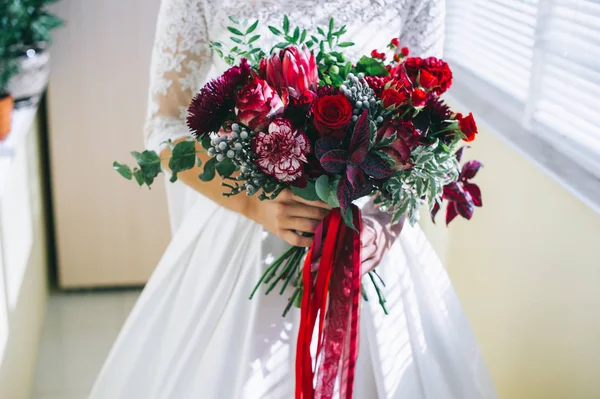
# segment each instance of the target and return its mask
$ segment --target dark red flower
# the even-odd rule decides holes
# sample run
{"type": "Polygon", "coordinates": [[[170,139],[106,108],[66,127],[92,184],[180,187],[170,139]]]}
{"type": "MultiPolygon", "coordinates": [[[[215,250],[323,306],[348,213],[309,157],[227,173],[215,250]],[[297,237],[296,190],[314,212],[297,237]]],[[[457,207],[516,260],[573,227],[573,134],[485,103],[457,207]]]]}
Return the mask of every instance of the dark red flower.
{"type": "Polygon", "coordinates": [[[239,66],[235,66],[227,70],[224,74],[217,78],[208,82],[193,99],[188,109],[187,125],[193,135],[197,138],[219,130],[222,124],[230,117],[234,110],[235,105],[236,93],[239,87],[246,84],[250,75],[250,66],[245,59],[242,59],[239,66]]]}
{"type": "Polygon", "coordinates": [[[409,54],[409,49],[407,47],[403,47],[402,46],[400,54],[401,53],[403,57],[407,57],[409,54]]]}
{"type": "Polygon", "coordinates": [[[384,108],[391,108],[395,109],[408,104],[409,103],[410,95],[409,89],[406,88],[402,83],[397,80],[392,80],[388,85],[382,92],[381,97],[383,104],[384,108]]]}
{"type": "Polygon", "coordinates": [[[411,105],[416,108],[420,108],[425,106],[426,102],[427,102],[428,94],[425,90],[418,88],[416,88],[412,91],[411,96],[411,105]]]}
{"type": "Polygon", "coordinates": [[[400,44],[400,42],[398,38],[393,38],[390,42],[390,46],[392,46],[394,48],[398,47],[400,44]]]}
{"type": "Polygon", "coordinates": [[[452,80],[452,73],[447,63],[439,58],[431,57],[424,59],[417,57],[412,57],[405,60],[403,65],[410,80],[415,84],[419,84],[429,90],[432,90],[435,94],[440,95],[446,91],[451,86],[452,80]],[[430,75],[437,80],[435,86],[431,87],[426,87],[423,83],[431,85],[432,81],[430,75]],[[423,82],[420,81],[420,75],[424,72],[428,72],[423,82]]]}
{"type": "Polygon", "coordinates": [[[313,121],[316,131],[322,136],[331,136],[339,139],[343,139],[346,133],[346,129],[351,120],[352,114],[352,106],[348,99],[341,93],[336,95],[329,95],[318,98],[313,101],[311,110],[313,115],[313,121]]]}
{"type": "Polygon", "coordinates": [[[293,182],[304,177],[304,164],[307,163],[307,155],[311,150],[309,141],[304,133],[294,128],[289,120],[279,118],[272,121],[269,126],[268,133],[260,132],[252,139],[252,150],[258,157],[255,163],[262,172],[273,177],[279,181],[284,182],[293,182]]]}
{"type": "Polygon", "coordinates": [[[275,90],[268,85],[267,82],[255,76],[243,89],[238,92],[236,104],[236,112],[239,121],[253,130],[261,130],[266,128],[273,117],[280,115],[284,112],[284,104],[282,100],[275,90]]]}
{"type": "Polygon", "coordinates": [[[378,145],[378,150],[383,152],[389,156],[394,162],[393,169],[398,170],[407,169],[413,166],[408,163],[411,154],[411,150],[404,138],[406,135],[406,130],[404,125],[410,123],[397,119],[387,119],[377,131],[375,141],[376,145],[378,145]]]}
{"type": "Polygon", "coordinates": [[[432,123],[438,126],[444,121],[449,119],[453,113],[448,106],[444,102],[444,101],[437,97],[431,96],[428,100],[424,110],[429,114],[432,123]]]}
{"type": "Polygon", "coordinates": [[[471,112],[466,118],[462,114],[458,113],[456,117],[458,121],[460,130],[466,136],[463,140],[469,142],[474,140],[476,135],[478,132],[477,125],[471,112]]]}

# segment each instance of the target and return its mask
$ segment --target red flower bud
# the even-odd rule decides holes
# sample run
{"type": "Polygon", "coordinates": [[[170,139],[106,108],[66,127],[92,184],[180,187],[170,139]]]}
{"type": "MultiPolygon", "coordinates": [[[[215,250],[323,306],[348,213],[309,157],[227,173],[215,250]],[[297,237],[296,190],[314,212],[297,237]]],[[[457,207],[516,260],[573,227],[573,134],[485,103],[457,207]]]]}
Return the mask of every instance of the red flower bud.
{"type": "Polygon", "coordinates": [[[398,38],[393,38],[390,43],[391,46],[395,48],[399,46],[400,44],[400,42],[398,38]]]}
{"type": "Polygon", "coordinates": [[[401,53],[403,57],[407,57],[409,54],[409,49],[406,47],[404,47],[402,48],[400,53],[401,53]]]}
{"type": "Polygon", "coordinates": [[[371,56],[373,58],[378,58],[379,53],[375,48],[373,51],[372,49],[371,56]]]}

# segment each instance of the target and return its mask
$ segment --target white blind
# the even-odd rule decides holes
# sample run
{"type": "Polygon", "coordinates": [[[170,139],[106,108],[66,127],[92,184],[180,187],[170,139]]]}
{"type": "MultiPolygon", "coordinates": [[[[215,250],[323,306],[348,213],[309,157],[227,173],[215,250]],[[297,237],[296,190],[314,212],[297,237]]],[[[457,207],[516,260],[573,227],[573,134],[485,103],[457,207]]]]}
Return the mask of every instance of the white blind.
{"type": "Polygon", "coordinates": [[[581,161],[585,159],[598,161],[600,154],[600,0],[447,0],[447,26],[446,57],[450,62],[477,76],[511,97],[523,114],[515,115],[526,128],[559,144],[556,148],[569,147],[568,153],[581,161]]]}

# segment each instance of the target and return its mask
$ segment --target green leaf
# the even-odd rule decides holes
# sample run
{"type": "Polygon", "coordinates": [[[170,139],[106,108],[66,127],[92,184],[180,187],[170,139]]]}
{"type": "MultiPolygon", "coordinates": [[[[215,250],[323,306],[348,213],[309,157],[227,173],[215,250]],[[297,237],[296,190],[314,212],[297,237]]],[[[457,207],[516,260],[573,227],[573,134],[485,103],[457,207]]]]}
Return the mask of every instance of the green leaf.
{"type": "Polygon", "coordinates": [[[252,37],[251,37],[248,42],[248,44],[252,44],[253,43],[260,38],[260,35],[256,35],[252,37]]]}
{"type": "Polygon", "coordinates": [[[217,163],[216,166],[216,170],[222,178],[223,177],[228,177],[236,170],[236,166],[230,158],[226,158],[222,161],[217,163]]]}
{"type": "Polygon", "coordinates": [[[303,29],[302,34],[301,34],[299,42],[302,43],[306,39],[307,33],[306,29],[303,29]]]}
{"type": "Polygon", "coordinates": [[[283,25],[283,29],[285,34],[288,34],[289,30],[289,20],[287,15],[284,16],[283,25]]]}
{"type": "Polygon", "coordinates": [[[209,135],[204,135],[198,140],[200,141],[203,148],[207,150],[211,147],[211,139],[209,135]]]}
{"type": "Polygon", "coordinates": [[[214,47],[222,48],[220,47],[222,47],[222,43],[220,42],[213,42],[210,44],[214,47]]]}
{"type": "Polygon", "coordinates": [[[243,41],[240,39],[236,37],[230,37],[230,40],[238,44],[243,44],[243,41]]]}
{"type": "Polygon", "coordinates": [[[128,180],[132,179],[133,174],[129,166],[127,165],[121,164],[115,161],[113,164],[113,169],[115,170],[122,176],[128,180]]]}
{"type": "Polygon", "coordinates": [[[309,48],[310,48],[314,45],[313,41],[310,40],[306,42],[305,45],[309,48]]]}
{"type": "Polygon", "coordinates": [[[246,34],[249,34],[255,31],[259,23],[259,20],[257,20],[247,29],[246,34]]]}
{"type": "Polygon", "coordinates": [[[272,33],[278,36],[282,35],[282,32],[278,29],[274,27],[269,25],[268,28],[272,33]]]}
{"type": "Polygon", "coordinates": [[[223,53],[220,49],[216,48],[214,50],[222,59],[224,55],[223,53]]]}
{"type": "Polygon", "coordinates": [[[141,153],[137,152],[131,152],[131,154],[134,158],[138,164],[141,170],[143,178],[144,183],[150,186],[161,171],[160,159],[154,151],[150,151],[146,150],[141,153]]]}
{"type": "Polygon", "coordinates": [[[340,178],[341,177],[337,177],[329,181],[329,196],[327,202],[331,207],[335,208],[339,208],[340,206],[339,200],[337,196],[337,188],[340,178]]]}
{"type": "Polygon", "coordinates": [[[231,27],[227,27],[228,30],[232,33],[239,36],[244,36],[244,34],[242,32],[235,28],[231,27]]]}
{"type": "Polygon", "coordinates": [[[297,43],[298,40],[300,36],[300,31],[299,27],[296,27],[294,31],[292,42],[297,43]]]}
{"type": "Polygon", "coordinates": [[[389,73],[383,64],[379,61],[367,56],[363,56],[359,61],[356,66],[356,73],[362,72],[369,76],[388,76],[389,73]]]}
{"type": "Polygon", "coordinates": [[[213,180],[215,176],[215,167],[217,163],[216,158],[211,158],[205,163],[203,171],[204,172],[199,175],[200,180],[207,182],[213,180]]]}
{"type": "Polygon", "coordinates": [[[292,192],[296,195],[306,200],[311,201],[316,201],[320,199],[320,198],[317,194],[315,187],[315,182],[311,181],[312,180],[307,180],[307,185],[303,188],[292,186],[291,187],[292,192]]]}
{"type": "Polygon", "coordinates": [[[239,21],[232,16],[229,16],[229,18],[233,23],[238,24],[239,24],[239,21]]]}
{"type": "Polygon", "coordinates": [[[177,174],[182,171],[188,170],[194,167],[197,158],[196,154],[195,141],[180,141],[175,146],[172,152],[170,161],[169,162],[169,169],[172,171],[171,182],[177,181],[177,174]]]}
{"type": "Polygon", "coordinates": [[[318,177],[315,183],[315,190],[317,195],[322,201],[327,202],[329,201],[330,192],[329,179],[327,175],[322,175],[318,177]]]}
{"type": "Polygon", "coordinates": [[[322,28],[318,27],[317,28],[318,32],[323,36],[326,36],[322,28]]]}
{"type": "Polygon", "coordinates": [[[334,18],[330,18],[329,25],[329,33],[331,34],[333,33],[334,23],[334,18]]]}
{"type": "Polygon", "coordinates": [[[344,48],[353,46],[356,44],[353,42],[341,42],[343,43],[339,43],[338,46],[344,48]]]}
{"type": "Polygon", "coordinates": [[[358,231],[353,222],[353,215],[352,208],[353,207],[349,206],[342,215],[343,219],[347,226],[351,228],[353,230],[358,231]]]}
{"type": "Polygon", "coordinates": [[[331,83],[332,81],[333,86],[338,87],[339,87],[344,83],[344,79],[341,78],[338,74],[330,73],[331,83]]]}
{"type": "Polygon", "coordinates": [[[319,40],[316,36],[312,35],[311,34],[311,39],[314,43],[318,43],[319,41],[319,40]]]}
{"type": "Polygon", "coordinates": [[[144,184],[144,180],[143,173],[140,169],[136,168],[133,170],[133,174],[138,184],[141,186],[144,184]]]}

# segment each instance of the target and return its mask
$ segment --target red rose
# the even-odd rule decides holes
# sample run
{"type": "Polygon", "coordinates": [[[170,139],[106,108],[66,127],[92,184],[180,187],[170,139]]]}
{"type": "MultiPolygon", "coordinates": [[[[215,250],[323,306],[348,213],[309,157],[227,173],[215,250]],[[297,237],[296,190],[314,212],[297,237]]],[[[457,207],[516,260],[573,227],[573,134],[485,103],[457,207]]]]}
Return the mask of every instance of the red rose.
{"type": "Polygon", "coordinates": [[[419,84],[424,88],[428,90],[431,90],[438,86],[438,79],[432,74],[425,70],[422,70],[419,77],[419,84]]]}
{"type": "Polygon", "coordinates": [[[416,84],[420,73],[426,72],[437,79],[437,83],[434,87],[428,88],[438,95],[440,95],[446,91],[451,85],[452,81],[452,73],[447,63],[440,59],[433,57],[431,57],[424,59],[417,57],[407,58],[403,64],[408,75],[411,81],[416,84]]]}
{"type": "Polygon", "coordinates": [[[314,117],[313,119],[314,125],[318,133],[322,136],[332,136],[339,139],[343,139],[345,134],[345,129],[350,122],[352,115],[352,106],[347,98],[344,95],[338,94],[336,95],[330,95],[315,99],[311,108],[314,117]]]}
{"type": "Polygon", "coordinates": [[[274,89],[269,86],[267,82],[257,77],[255,77],[252,81],[245,86],[237,95],[236,108],[236,113],[240,122],[257,131],[265,129],[268,126],[270,119],[283,113],[285,107],[281,98],[274,89]]]}
{"type": "Polygon", "coordinates": [[[463,117],[463,115],[459,113],[456,117],[458,121],[461,132],[465,135],[464,141],[473,141],[475,138],[475,136],[478,132],[477,125],[471,112],[467,117],[463,117]]]}
{"type": "Polygon", "coordinates": [[[385,108],[393,107],[397,108],[407,104],[410,96],[407,90],[404,87],[396,88],[391,87],[384,90],[382,94],[382,101],[385,108]]]}
{"type": "Polygon", "coordinates": [[[411,95],[411,102],[412,106],[416,108],[420,108],[426,105],[428,95],[426,91],[422,89],[418,88],[417,88],[415,89],[414,89],[411,95]]]}

